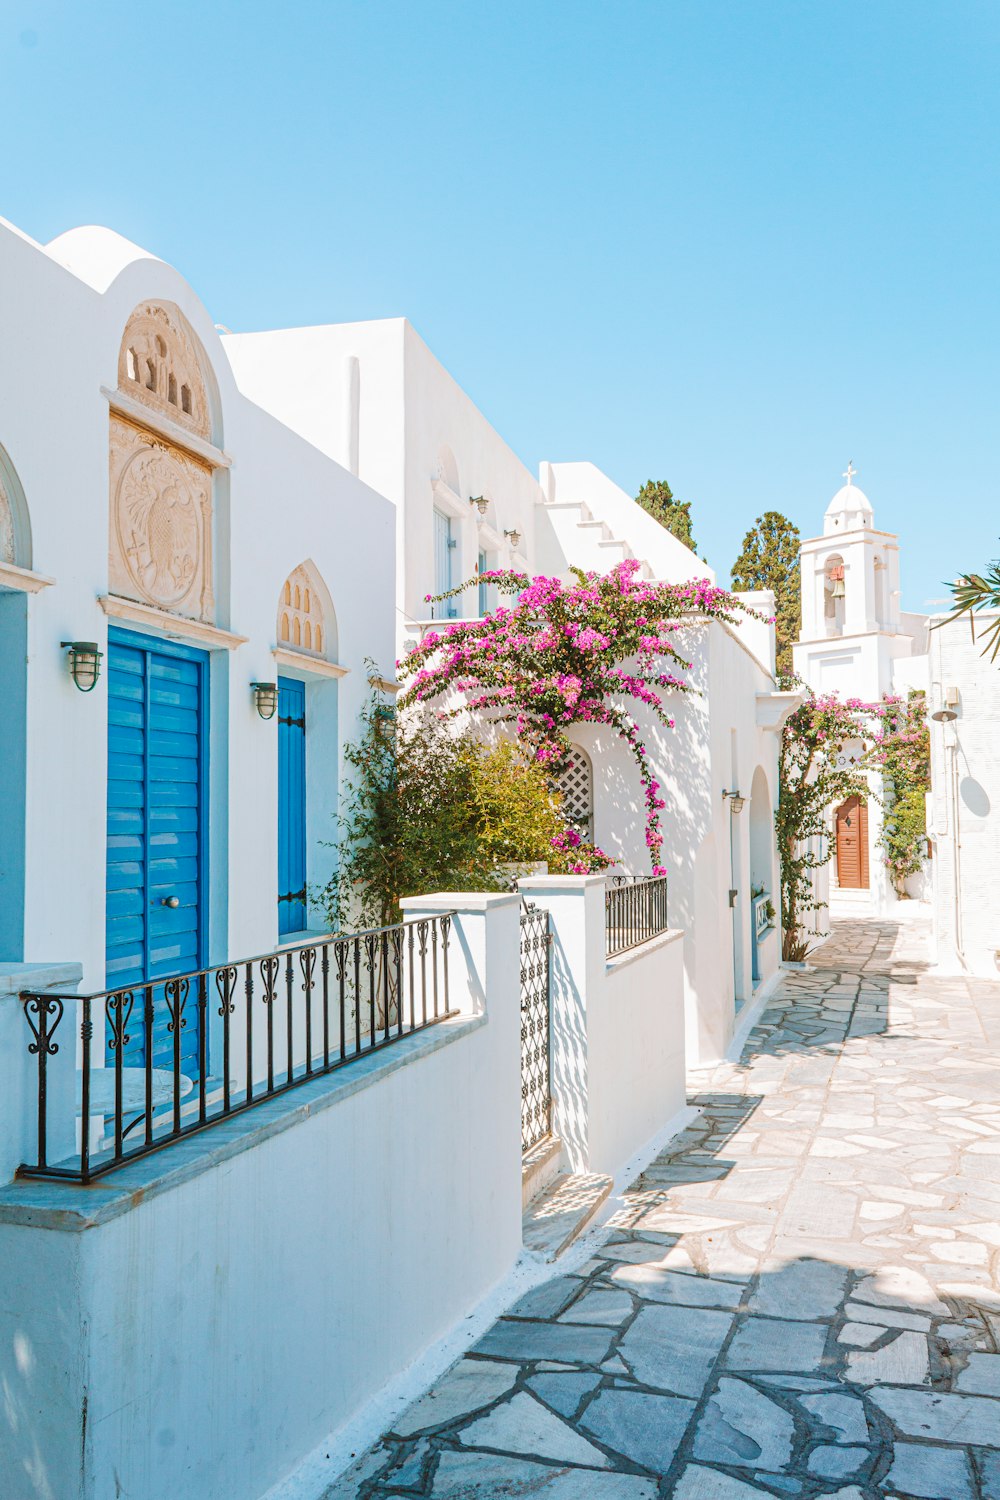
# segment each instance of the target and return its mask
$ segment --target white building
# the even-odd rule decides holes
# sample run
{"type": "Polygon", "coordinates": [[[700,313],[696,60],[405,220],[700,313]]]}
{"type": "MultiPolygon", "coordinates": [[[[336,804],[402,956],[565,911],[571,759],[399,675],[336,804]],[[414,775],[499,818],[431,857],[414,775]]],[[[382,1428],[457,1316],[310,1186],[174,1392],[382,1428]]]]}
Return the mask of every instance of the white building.
{"type": "MultiPolygon", "coordinates": [[[[224,343],[242,390],[396,504],[398,646],[401,654],[432,624],[427,596],[443,593],[482,570],[506,567],[567,578],[570,565],[603,573],[624,559],[639,559],[645,578],[678,583],[715,573],[592,463],[542,463],[539,480],[524,466],[405,319],[226,336],[224,343]]],[[[683,635],[698,692],[670,703],[678,726],[669,736],[650,724],[649,741],[668,805],[663,813],[672,920],[684,929],[688,1055],[691,1062],[718,1057],[731,1042],[737,1010],[777,974],[778,932],[760,917],[769,900],[779,906],[772,817],[777,801],[777,729],[795,700],[775,696],[773,629],[749,621],[736,633],[708,621],[683,635]],[[750,810],[742,823],[722,793],[740,791],[750,810]],[[753,836],[739,832],[752,821],[753,836]]],[[[621,743],[587,726],[572,731],[577,751],[565,785],[568,804],[596,841],[634,875],[649,871],[634,768],[621,743]]],[[[434,607],[438,617],[476,618],[494,606],[487,585],[434,607]]]]}
{"type": "Polygon", "coordinates": [[[393,510],[386,500],[240,394],[209,315],[176,271],[108,230],[80,228],[42,247],[5,224],[0,227],[0,624],[6,696],[0,959],[81,962],[86,987],[176,971],[263,949],[322,919],[304,909],[302,886],[322,886],[333,867],[340,750],[367,689],[365,658],[392,671],[393,510]],[[70,678],[67,642],[94,642],[102,657],[96,687],[83,696],[70,678]],[[267,723],[258,715],[252,683],[277,683],[292,706],[267,723]]]}
{"type": "MultiPolygon", "coordinates": [[[[900,611],[899,541],[895,534],[876,529],[872,504],[854,481],[853,465],[849,465],[844,486],[834,495],[825,512],[823,535],[803,542],[800,550],[802,620],[799,640],[793,647],[794,671],[819,695],[834,693],[844,700],[878,703],[887,695],[905,696],[910,689],[926,690],[928,620],[922,615],[900,611]]],[[[879,801],[853,796],[831,812],[831,834],[836,850],[830,871],[836,891],[856,893],[852,899],[866,899],[875,913],[893,909],[898,899],[876,845],[883,821],[879,801]]],[[[923,889],[919,877],[914,883],[914,895],[923,889]]],[[[826,870],[820,872],[820,885],[826,886],[826,870]]],[[[826,889],[817,892],[825,900],[826,889]]]]}
{"type": "Polygon", "coordinates": [[[982,636],[998,616],[985,611],[975,617],[975,634],[967,619],[934,618],[930,635],[930,689],[932,788],[928,801],[928,828],[932,841],[933,900],[938,963],[947,968],[957,966],[979,976],[995,978],[1000,964],[1000,902],[996,893],[1000,856],[1000,666],[982,655],[982,636]]]}

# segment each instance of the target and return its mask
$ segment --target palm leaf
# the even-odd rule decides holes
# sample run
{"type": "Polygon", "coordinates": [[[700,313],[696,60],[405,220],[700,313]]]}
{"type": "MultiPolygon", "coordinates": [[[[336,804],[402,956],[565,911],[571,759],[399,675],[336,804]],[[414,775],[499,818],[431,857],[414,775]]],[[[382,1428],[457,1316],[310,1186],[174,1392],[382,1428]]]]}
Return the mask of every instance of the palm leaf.
{"type": "MultiPolygon", "coordinates": [[[[975,614],[983,610],[1000,611],[1000,560],[991,565],[985,576],[971,573],[963,575],[956,581],[948,585],[953,595],[955,607],[951,614],[936,623],[932,628],[939,628],[968,614],[973,634],[975,640],[975,614]]],[[[984,634],[979,639],[984,643],[982,655],[989,656],[991,662],[995,662],[1000,654],[1000,618],[990,623],[984,634]]]]}

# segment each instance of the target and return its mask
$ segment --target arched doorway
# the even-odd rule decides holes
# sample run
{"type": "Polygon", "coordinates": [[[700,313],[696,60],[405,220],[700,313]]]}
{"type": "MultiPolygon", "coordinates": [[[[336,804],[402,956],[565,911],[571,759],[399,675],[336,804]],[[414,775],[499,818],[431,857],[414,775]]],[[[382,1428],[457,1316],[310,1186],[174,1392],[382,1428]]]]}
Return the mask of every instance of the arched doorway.
{"type": "Polygon", "coordinates": [[[841,889],[869,889],[868,811],[866,801],[855,793],[837,808],[835,816],[836,855],[838,884],[841,889]]]}

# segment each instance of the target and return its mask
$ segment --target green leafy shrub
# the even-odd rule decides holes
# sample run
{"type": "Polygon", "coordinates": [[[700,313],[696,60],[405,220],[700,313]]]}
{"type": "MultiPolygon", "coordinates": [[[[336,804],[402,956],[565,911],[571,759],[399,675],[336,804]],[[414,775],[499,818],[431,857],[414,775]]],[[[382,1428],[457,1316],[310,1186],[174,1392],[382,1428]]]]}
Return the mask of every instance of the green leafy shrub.
{"type": "Polygon", "coordinates": [[[514,877],[541,861],[558,871],[570,858],[585,859],[588,846],[567,855],[559,845],[566,832],[559,799],[540,763],[527,761],[518,745],[504,741],[490,748],[467,733],[459,736],[435,714],[422,709],[401,714],[376,687],[361,715],[358,737],[344,749],[349,772],[338,827],[338,871],[320,895],[329,923],[335,928],[351,925],[382,926],[399,920],[401,897],[439,891],[496,891],[508,889],[514,877]]]}

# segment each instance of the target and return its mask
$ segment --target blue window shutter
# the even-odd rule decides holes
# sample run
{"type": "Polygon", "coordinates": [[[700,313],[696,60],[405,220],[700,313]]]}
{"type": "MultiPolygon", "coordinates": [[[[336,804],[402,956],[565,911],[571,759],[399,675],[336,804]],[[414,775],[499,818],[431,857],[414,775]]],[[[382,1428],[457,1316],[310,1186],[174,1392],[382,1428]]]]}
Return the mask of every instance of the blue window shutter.
{"type": "Polygon", "coordinates": [[[278,677],[278,927],[280,936],[304,929],[306,925],[306,721],[305,684],[298,680],[278,677]]]}
{"type": "MultiPolygon", "coordinates": [[[[457,549],[457,541],[453,534],[453,523],[451,518],[435,508],[433,513],[434,519],[434,594],[440,595],[448,592],[455,584],[454,554],[457,549]]],[[[454,618],[458,615],[455,599],[444,599],[434,605],[434,618],[454,618]]]]}
{"type": "MultiPolygon", "coordinates": [[[[489,587],[486,582],[480,581],[478,587],[478,613],[480,617],[485,616],[489,609],[488,594],[489,587]]],[[[480,575],[487,571],[487,555],[485,550],[480,549],[478,556],[478,570],[480,575]]]]}

